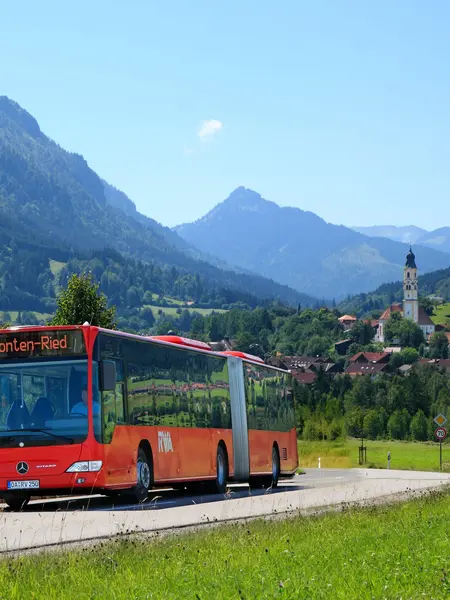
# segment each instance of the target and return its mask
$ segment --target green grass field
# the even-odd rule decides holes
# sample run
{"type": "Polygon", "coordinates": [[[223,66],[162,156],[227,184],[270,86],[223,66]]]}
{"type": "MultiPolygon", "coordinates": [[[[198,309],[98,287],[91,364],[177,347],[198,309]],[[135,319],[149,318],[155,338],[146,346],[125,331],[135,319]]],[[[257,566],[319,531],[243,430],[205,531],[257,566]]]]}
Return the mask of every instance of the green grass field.
{"type": "Polygon", "coordinates": [[[231,525],[155,540],[131,538],[77,551],[61,551],[0,561],[0,598],[7,600],[30,598],[50,600],[63,599],[192,599],[196,600],[223,599],[270,599],[274,598],[319,600],[420,599],[442,599],[450,597],[449,545],[450,495],[444,491],[399,505],[351,509],[318,517],[297,517],[274,522],[256,521],[245,524],[231,525]]]}
{"type": "Polygon", "coordinates": [[[223,313],[227,311],[220,309],[209,309],[205,308],[185,307],[181,305],[177,306],[166,307],[162,307],[154,305],[144,305],[151,309],[156,319],[159,315],[158,311],[161,310],[165,315],[175,317],[179,316],[177,312],[177,309],[181,308],[181,310],[187,309],[191,312],[200,314],[204,316],[211,314],[212,312],[219,313],[223,313]]]}
{"type": "Polygon", "coordinates": [[[51,259],[49,261],[49,266],[52,273],[54,277],[57,277],[62,269],[66,266],[67,263],[62,262],[51,259]]]}
{"type": "MultiPolygon", "coordinates": [[[[0,311],[0,320],[3,320],[6,313],[9,314],[13,323],[16,322],[19,312],[20,311],[0,311]]],[[[42,313],[34,311],[31,311],[36,317],[39,321],[43,320],[46,321],[52,317],[53,316],[49,313],[42,313]]]]}
{"type": "Polygon", "coordinates": [[[431,316],[432,321],[436,324],[440,324],[450,326],[450,303],[446,303],[438,306],[434,308],[435,315],[431,316]]]}
{"type": "MultiPolygon", "coordinates": [[[[434,442],[424,443],[419,442],[385,441],[375,441],[365,440],[364,444],[367,446],[367,460],[366,467],[387,468],[387,452],[391,451],[391,469],[405,469],[430,471],[439,469],[439,444],[434,442]]],[[[317,467],[319,456],[321,459],[321,468],[344,468],[359,467],[359,455],[358,448],[361,442],[355,438],[331,442],[327,441],[321,442],[313,442],[299,441],[299,467],[317,467]]],[[[443,443],[443,466],[445,471],[450,471],[450,443],[443,443]]]]}

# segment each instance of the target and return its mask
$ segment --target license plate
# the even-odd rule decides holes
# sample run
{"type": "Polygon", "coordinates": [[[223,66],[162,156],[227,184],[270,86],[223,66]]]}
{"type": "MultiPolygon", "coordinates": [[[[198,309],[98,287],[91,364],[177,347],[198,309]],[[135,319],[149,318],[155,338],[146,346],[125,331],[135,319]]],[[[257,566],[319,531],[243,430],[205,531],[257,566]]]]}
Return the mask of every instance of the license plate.
{"type": "Polygon", "coordinates": [[[7,485],[8,489],[30,489],[39,488],[39,480],[22,480],[20,481],[8,481],[7,485]]]}

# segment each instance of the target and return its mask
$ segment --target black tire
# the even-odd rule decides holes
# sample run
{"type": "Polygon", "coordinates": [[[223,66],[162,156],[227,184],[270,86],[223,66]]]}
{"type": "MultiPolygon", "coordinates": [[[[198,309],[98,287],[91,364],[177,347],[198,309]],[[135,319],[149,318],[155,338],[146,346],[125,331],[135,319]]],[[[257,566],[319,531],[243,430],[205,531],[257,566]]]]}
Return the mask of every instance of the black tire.
{"type": "Polygon", "coordinates": [[[148,497],[148,492],[153,486],[153,465],[151,459],[148,458],[144,450],[140,447],[138,451],[136,470],[137,472],[137,485],[125,493],[126,496],[137,503],[143,503],[148,497]]]}
{"type": "Polygon", "coordinates": [[[30,500],[30,496],[26,494],[19,494],[7,493],[2,496],[4,501],[12,511],[20,511],[24,509],[28,504],[30,500]]]}
{"type": "Polygon", "coordinates": [[[262,478],[263,487],[268,488],[277,488],[280,475],[280,458],[278,450],[275,444],[272,449],[272,473],[270,476],[266,476],[262,478]]]}
{"type": "Polygon", "coordinates": [[[209,482],[206,486],[208,493],[224,494],[227,490],[228,468],[228,461],[226,453],[223,447],[220,445],[217,450],[216,463],[216,477],[214,481],[209,482]]]}

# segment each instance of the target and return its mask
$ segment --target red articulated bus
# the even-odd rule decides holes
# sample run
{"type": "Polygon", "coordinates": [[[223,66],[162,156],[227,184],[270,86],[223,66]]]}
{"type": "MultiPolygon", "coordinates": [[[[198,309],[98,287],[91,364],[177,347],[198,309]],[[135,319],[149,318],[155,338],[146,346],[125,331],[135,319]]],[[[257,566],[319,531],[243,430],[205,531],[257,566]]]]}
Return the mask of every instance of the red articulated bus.
{"type": "Polygon", "coordinates": [[[85,324],[81,326],[15,327],[0,331],[0,496],[13,510],[23,508],[32,496],[102,493],[109,495],[123,494],[137,502],[144,501],[153,486],[191,487],[199,483],[212,492],[225,493],[227,481],[249,482],[250,486],[276,486],[280,476],[293,476],[298,466],[294,400],[290,373],[267,365],[257,357],[238,352],[215,352],[205,343],[176,336],[147,337],[107,330],[85,324]]]}

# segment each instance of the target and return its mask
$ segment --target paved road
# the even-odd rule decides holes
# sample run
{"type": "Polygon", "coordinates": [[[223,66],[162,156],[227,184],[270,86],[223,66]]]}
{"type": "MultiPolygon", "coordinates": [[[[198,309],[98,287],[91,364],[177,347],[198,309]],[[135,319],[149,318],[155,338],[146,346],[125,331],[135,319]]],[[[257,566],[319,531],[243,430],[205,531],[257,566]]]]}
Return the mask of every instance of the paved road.
{"type": "Polygon", "coordinates": [[[262,517],[286,513],[302,513],[345,503],[359,503],[418,492],[450,483],[450,475],[425,472],[349,469],[306,469],[306,474],[287,481],[280,482],[280,487],[269,492],[249,490],[247,486],[231,486],[231,492],[227,496],[219,495],[192,496],[169,490],[154,491],[146,503],[137,506],[123,503],[114,503],[106,497],[98,496],[60,500],[34,501],[21,513],[10,512],[4,506],[0,518],[0,552],[18,551],[109,538],[119,534],[134,532],[153,532],[253,517],[262,517]]]}

